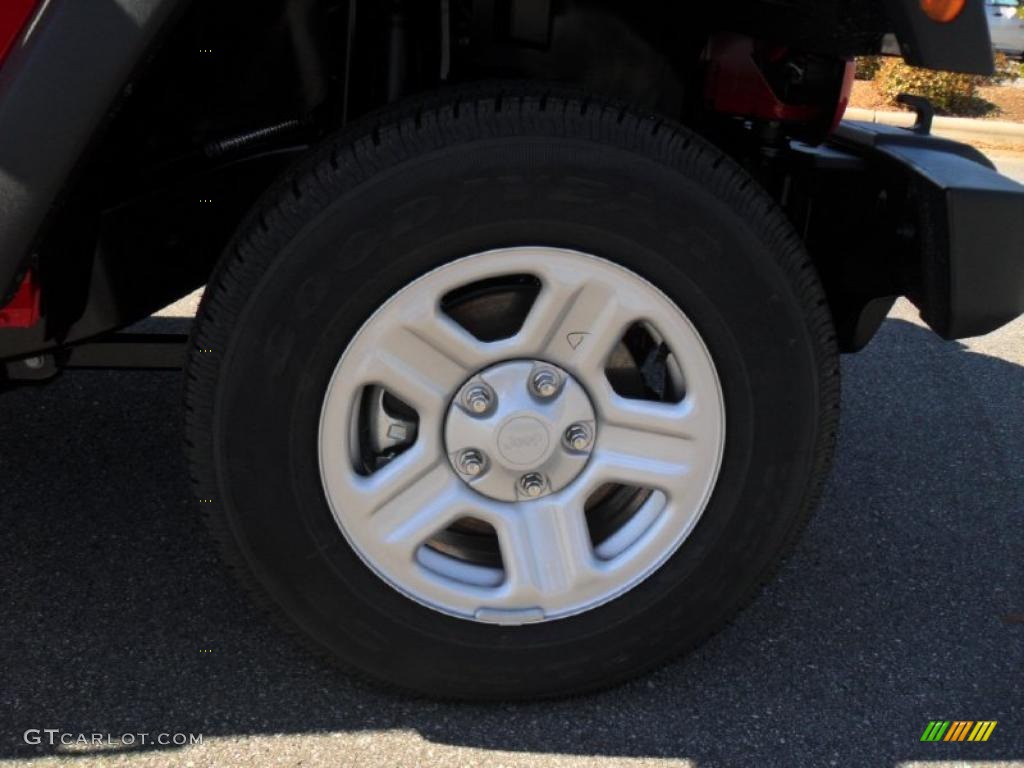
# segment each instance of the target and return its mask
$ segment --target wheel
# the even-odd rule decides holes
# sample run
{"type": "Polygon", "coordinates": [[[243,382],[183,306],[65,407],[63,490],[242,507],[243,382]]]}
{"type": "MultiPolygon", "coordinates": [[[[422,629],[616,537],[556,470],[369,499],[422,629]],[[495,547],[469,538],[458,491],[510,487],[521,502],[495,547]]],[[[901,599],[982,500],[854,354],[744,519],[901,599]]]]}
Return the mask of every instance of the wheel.
{"type": "Polygon", "coordinates": [[[684,128],[613,103],[556,92],[532,94],[527,86],[495,94],[462,91],[410,106],[330,140],[276,186],[245,224],[209,284],[198,319],[187,373],[188,445],[198,496],[228,560],[255,594],[314,648],[372,677],[434,696],[503,699],[573,694],[616,684],[692,647],[731,617],[769,576],[813,510],[829,465],[837,421],[838,374],[834,335],[820,285],[797,236],[771,200],[730,160],[684,128]]]}

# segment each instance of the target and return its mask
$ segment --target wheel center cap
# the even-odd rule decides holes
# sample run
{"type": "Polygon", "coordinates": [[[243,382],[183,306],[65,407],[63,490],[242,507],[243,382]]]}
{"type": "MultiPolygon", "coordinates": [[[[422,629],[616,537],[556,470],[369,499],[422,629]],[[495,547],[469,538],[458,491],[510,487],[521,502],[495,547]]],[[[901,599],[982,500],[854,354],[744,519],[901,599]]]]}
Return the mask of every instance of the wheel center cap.
{"type": "Polygon", "coordinates": [[[558,491],[570,484],[586,466],[596,437],[595,413],[587,393],[571,375],[556,366],[539,361],[515,361],[499,364],[481,371],[464,384],[450,406],[446,418],[444,439],[451,464],[460,477],[481,494],[498,500],[511,502],[536,499],[558,491]]]}
{"type": "Polygon", "coordinates": [[[505,463],[516,467],[531,468],[538,464],[550,446],[550,435],[547,427],[539,420],[532,416],[519,416],[511,419],[500,428],[497,441],[499,452],[505,463]]]}

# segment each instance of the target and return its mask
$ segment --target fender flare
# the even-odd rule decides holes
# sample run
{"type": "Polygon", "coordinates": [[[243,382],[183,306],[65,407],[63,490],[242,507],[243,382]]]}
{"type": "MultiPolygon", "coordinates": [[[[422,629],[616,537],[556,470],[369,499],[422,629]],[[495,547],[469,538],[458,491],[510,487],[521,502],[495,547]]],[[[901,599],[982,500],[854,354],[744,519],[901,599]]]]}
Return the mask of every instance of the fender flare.
{"type": "Polygon", "coordinates": [[[172,16],[187,5],[187,0],[51,0],[42,4],[11,51],[0,72],[0,303],[10,292],[46,218],[87,147],[102,126],[122,90],[172,16]]]}
{"type": "Polygon", "coordinates": [[[887,13],[900,44],[901,52],[908,64],[934,69],[985,75],[994,73],[991,38],[985,14],[985,0],[968,0],[962,12],[954,21],[947,23],[934,22],[922,10],[920,0],[885,0],[887,13]]]}

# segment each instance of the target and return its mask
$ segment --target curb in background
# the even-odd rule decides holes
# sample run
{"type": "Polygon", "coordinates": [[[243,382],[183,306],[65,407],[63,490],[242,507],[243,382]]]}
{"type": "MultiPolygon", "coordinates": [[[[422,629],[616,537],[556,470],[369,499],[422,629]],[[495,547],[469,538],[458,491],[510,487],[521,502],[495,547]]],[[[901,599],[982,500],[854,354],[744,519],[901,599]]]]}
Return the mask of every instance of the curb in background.
{"type": "MultiPolygon", "coordinates": [[[[963,118],[936,116],[933,122],[933,133],[941,137],[966,143],[979,144],[989,147],[1024,150],[1024,124],[963,118]]],[[[912,127],[916,120],[916,115],[912,112],[900,112],[878,111],[859,108],[848,108],[843,119],[853,120],[899,127],[912,127]]]]}

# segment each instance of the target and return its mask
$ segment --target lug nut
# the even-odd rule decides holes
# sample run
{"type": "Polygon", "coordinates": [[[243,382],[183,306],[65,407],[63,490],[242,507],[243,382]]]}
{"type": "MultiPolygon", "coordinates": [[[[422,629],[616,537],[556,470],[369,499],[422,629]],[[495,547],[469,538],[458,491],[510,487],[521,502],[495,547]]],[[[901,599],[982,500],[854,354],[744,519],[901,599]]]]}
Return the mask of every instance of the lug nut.
{"type": "Polygon", "coordinates": [[[567,429],[565,433],[565,441],[568,446],[574,450],[582,452],[588,449],[592,442],[592,436],[590,428],[584,424],[574,424],[567,429]]]}
{"type": "Polygon", "coordinates": [[[545,399],[551,398],[556,395],[559,389],[559,377],[555,372],[549,369],[542,369],[535,372],[532,378],[531,384],[534,392],[539,396],[545,399]]]}
{"type": "Polygon", "coordinates": [[[483,385],[475,385],[468,389],[463,398],[465,405],[475,414],[482,415],[488,412],[491,408],[494,402],[495,398],[493,391],[488,387],[483,385]]]}
{"type": "Polygon", "coordinates": [[[520,487],[522,491],[527,497],[534,498],[538,497],[543,493],[545,485],[545,480],[543,476],[537,473],[531,473],[523,476],[520,480],[520,487]]]}
{"type": "Polygon", "coordinates": [[[457,460],[457,465],[460,472],[471,477],[476,477],[482,474],[486,465],[486,461],[483,455],[480,451],[473,449],[463,450],[457,460]]]}

